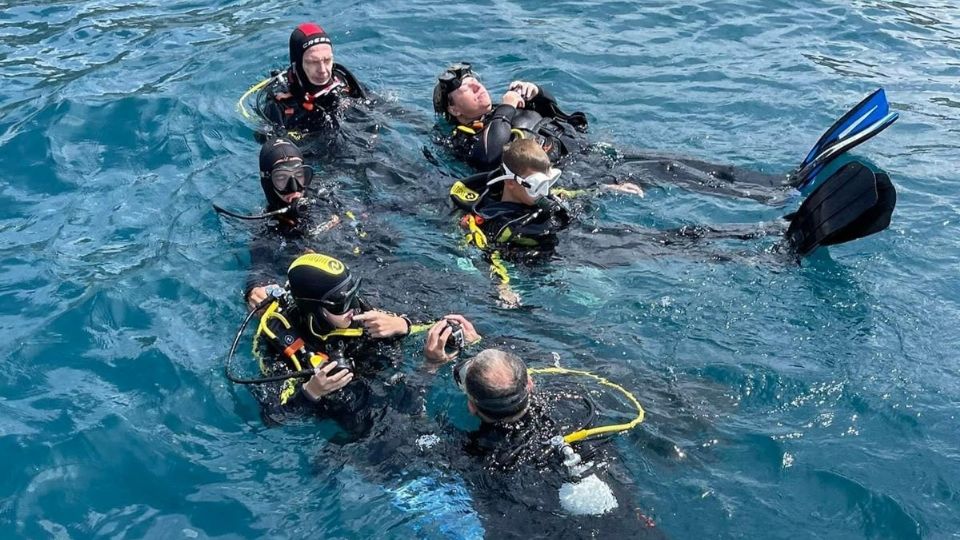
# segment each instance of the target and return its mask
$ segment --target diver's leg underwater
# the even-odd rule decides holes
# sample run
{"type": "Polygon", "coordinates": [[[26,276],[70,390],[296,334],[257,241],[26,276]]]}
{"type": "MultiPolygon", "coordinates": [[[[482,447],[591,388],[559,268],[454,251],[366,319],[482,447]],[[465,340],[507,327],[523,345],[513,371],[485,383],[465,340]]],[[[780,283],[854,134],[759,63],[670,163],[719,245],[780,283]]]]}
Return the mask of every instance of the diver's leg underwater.
{"type": "Polygon", "coordinates": [[[891,111],[884,90],[879,88],[847,112],[826,130],[794,171],[786,175],[772,175],[729,165],[719,165],[693,158],[651,153],[640,153],[628,156],[621,156],[622,164],[642,178],[648,179],[655,184],[672,184],[681,186],[692,191],[746,198],[770,204],[781,203],[792,189],[803,191],[813,186],[823,169],[839,156],[868,140],[888,127],[898,119],[898,113],[891,111]]]}

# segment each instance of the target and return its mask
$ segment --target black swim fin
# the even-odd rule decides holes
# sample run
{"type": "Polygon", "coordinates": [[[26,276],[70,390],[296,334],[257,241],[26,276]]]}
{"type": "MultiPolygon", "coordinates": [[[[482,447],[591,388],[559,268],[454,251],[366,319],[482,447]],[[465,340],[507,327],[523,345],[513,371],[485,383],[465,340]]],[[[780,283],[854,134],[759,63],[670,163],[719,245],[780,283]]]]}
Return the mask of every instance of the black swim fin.
{"type": "Polygon", "coordinates": [[[887,173],[875,173],[867,166],[859,162],[851,162],[834,173],[807,197],[796,212],[785,217],[791,221],[785,236],[787,241],[796,253],[802,256],[810,253],[819,247],[842,243],[867,236],[883,230],[889,225],[896,202],[896,191],[887,173]]]}
{"type": "Polygon", "coordinates": [[[898,113],[890,111],[884,88],[879,88],[847,112],[830,127],[815,144],[790,178],[790,184],[801,190],[809,186],[822,169],[838,156],[878,134],[898,119],[898,113]]]}

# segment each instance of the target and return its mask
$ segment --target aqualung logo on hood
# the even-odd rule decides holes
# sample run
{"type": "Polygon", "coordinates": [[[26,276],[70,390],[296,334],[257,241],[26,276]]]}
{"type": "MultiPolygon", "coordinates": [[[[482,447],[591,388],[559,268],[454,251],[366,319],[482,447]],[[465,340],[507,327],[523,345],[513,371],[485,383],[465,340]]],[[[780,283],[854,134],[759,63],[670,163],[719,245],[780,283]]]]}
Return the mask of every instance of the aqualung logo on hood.
{"type": "Polygon", "coordinates": [[[302,49],[305,50],[313,46],[321,44],[332,44],[331,40],[326,36],[319,36],[305,42],[302,46],[302,49]]]}

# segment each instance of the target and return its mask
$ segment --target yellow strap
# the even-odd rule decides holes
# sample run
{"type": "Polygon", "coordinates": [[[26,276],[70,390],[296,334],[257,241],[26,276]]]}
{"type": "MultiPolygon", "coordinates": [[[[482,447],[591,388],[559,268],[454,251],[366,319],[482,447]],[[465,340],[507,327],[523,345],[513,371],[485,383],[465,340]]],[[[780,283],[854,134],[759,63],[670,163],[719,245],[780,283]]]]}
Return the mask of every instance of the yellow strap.
{"type": "Polygon", "coordinates": [[[430,322],[432,323],[418,324],[411,325],[409,334],[412,335],[421,333],[426,331],[430,329],[437,322],[430,322]]]}
{"type": "Polygon", "coordinates": [[[473,129],[469,127],[462,125],[458,125],[454,131],[454,134],[456,134],[456,131],[460,131],[470,135],[476,135],[476,130],[473,129]]]}
{"type": "Polygon", "coordinates": [[[613,388],[621,392],[637,408],[637,416],[629,422],[579,430],[563,436],[564,443],[571,444],[596,435],[621,432],[634,428],[644,420],[645,412],[638,400],[630,392],[619,385],[597,375],[585,371],[556,367],[546,368],[528,368],[528,374],[571,374],[584,376],[595,379],[599,383],[613,388]]]}
{"type": "MultiPolygon", "coordinates": [[[[277,319],[287,330],[293,327],[286,318],[277,311],[280,305],[278,301],[274,301],[265,311],[261,317],[258,326],[253,342],[254,353],[260,362],[261,372],[265,371],[265,367],[258,353],[259,339],[260,335],[266,335],[270,338],[276,340],[277,336],[268,328],[267,323],[270,319],[277,319]]],[[[300,362],[294,353],[290,357],[297,371],[301,369],[300,362]]]]}
{"type": "Polygon", "coordinates": [[[289,400],[289,399],[295,395],[297,391],[297,380],[293,378],[289,379],[286,379],[283,383],[280,394],[280,404],[285,405],[289,400]]]}
{"type": "Polygon", "coordinates": [[[559,197],[569,199],[585,194],[588,191],[584,190],[570,190],[562,188],[554,188],[550,190],[550,194],[559,197]]]}
{"type": "Polygon", "coordinates": [[[481,249],[487,248],[488,243],[487,238],[484,232],[479,227],[476,222],[476,217],[470,213],[467,217],[467,223],[469,232],[466,238],[467,244],[472,243],[481,249]]]}
{"type": "Polygon", "coordinates": [[[526,134],[525,132],[521,130],[516,128],[512,128],[511,130],[511,134],[516,136],[520,139],[524,139],[526,138],[526,134]]]}
{"type": "Polygon", "coordinates": [[[244,105],[245,100],[252,94],[264,88],[273,78],[272,77],[263,80],[252,86],[241,96],[236,105],[238,112],[240,112],[243,117],[250,120],[253,116],[247,111],[244,105]]]}
{"type": "Polygon", "coordinates": [[[510,278],[506,266],[502,260],[499,251],[495,251],[490,254],[491,266],[491,274],[497,276],[500,280],[502,284],[509,284],[510,278]]]}
{"type": "Polygon", "coordinates": [[[344,329],[336,329],[326,334],[320,335],[313,334],[318,338],[325,341],[330,338],[339,336],[348,337],[359,337],[363,335],[363,328],[346,328],[344,329]]]}

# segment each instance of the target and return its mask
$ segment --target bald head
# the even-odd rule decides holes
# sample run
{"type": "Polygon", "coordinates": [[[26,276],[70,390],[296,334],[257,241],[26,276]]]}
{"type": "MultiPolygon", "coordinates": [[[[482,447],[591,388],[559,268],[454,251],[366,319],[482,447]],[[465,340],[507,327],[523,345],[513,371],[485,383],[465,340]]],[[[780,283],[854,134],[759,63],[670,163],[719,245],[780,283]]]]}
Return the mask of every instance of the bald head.
{"type": "Polygon", "coordinates": [[[529,394],[531,387],[526,365],[518,356],[498,349],[486,349],[473,358],[468,367],[464,382],[466,391],[471,401],[483,418],[492,421],[513,421],[524,415],[529,404],[529,394]]]}

